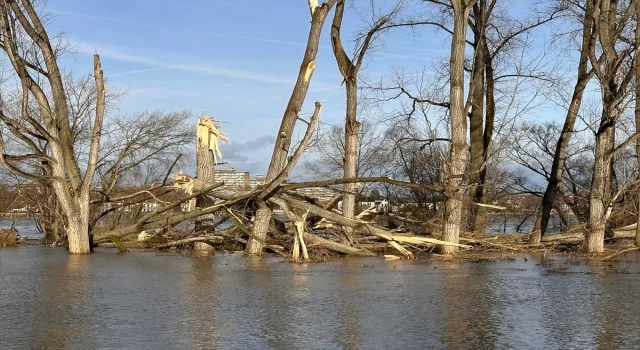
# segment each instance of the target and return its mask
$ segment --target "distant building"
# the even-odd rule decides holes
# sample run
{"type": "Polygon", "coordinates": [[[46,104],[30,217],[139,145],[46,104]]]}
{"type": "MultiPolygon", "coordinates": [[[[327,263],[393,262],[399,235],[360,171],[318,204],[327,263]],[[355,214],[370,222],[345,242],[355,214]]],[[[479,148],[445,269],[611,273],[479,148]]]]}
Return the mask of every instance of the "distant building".
{"type": "Polygon", "coordinates": [[[249,172],[239,172],[232,168],[226,169],[215,169],[215,182],[224,182],[226,188],[234,189],[238,190],[247,189],[250,187],[250,183],[249,172]]]}
{"type": "Polygon", "coordinates": [[[264,185],[266,178],[265,176],[261,174],[257,174],[254,179],[250,179],[249,182],[249,187],[253,190],[260,186],[264,185]]]}
{"type": "Polygon", "coordinates": [[[322,201],[326,201],[330,200],[334,197],[335,193],[334,191],[328,188],[322,187],[309,187],[307,188],[297,189],[297,192],[305,196],[317,199],[322,201]]]}

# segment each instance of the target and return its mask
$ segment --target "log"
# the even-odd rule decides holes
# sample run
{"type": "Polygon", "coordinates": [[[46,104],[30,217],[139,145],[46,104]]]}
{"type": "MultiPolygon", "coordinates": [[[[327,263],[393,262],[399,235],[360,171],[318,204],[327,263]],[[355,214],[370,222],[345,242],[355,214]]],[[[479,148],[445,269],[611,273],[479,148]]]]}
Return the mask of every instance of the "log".
{"type": "Polygon", "coordinates": [[[633,224],[613,229],[614,234],[613,238],[635,238],[636,236],[636,223],[633,224]]]}
{"type": "Polygon", "coordinates": [[[313,245],[317,245],[332,251],[348,255],[355,256],[369,257],[376,256],[376,254],[365,250],[349,246],[336,242],[323,238],[311,233],[305,232],[303,236],[305,240],[309,243],[309,246],[313,245]]]}
{"type": "Polygon", "coordinates": [[[420,221],[418,220],[412,219],[395,214],[391,213],[387,213],[386,215],[391,218],[396,220],[404,222],[415,225],[425,225],[425,222],[420,221]]]}
{"type": "Polygon", "coordinates": [[[616,252],[601,259],[603,261],[608,260],[619,255],[632,251],[635,251],[640,249],[640,247],[633,247],[625,249],[624,249],[620,251],[616,252]]]}
{"type": "Polygon", "coordinates": [[[200,242],[204,242],[221,243],[225,237],[216,235],[212,235],[209,236],[192,237],[169,242],[162,244],[156,245],[150,249],[163,249],[175,246],[184,245],[184,244],[200,242]]]}
{"type": "Polygon", "coordinates": [[[541,240],[543,242],[550,242],[564,240],[580,240],[584,239],[584,233],[582,232],[571,232],[567,233],[551,234],[543,236],[541,240]]]}
{"type": "Polygon", "coordinates": [[[101,237],[97,243],[99,243],[109,239],[108,236],[113,236],[121,238],[131,234],[138,233],[142,230],[146,230],[165,227],[177,224],[185,220],[196,218],[196,217],[212,213],[222,209],[227,206],[247,198],[251,195],[251,192],[234,193],[229,191],[221,191],[214,194],[224,195],[225,198],[219,197],[226,200],[223,202],[219,202],[212,206],[204,208],[200,208],[184,213],[178,214],[146,223],[142,224],[138,223],[128,225],[104,232],[98,233],[101,237]]]}

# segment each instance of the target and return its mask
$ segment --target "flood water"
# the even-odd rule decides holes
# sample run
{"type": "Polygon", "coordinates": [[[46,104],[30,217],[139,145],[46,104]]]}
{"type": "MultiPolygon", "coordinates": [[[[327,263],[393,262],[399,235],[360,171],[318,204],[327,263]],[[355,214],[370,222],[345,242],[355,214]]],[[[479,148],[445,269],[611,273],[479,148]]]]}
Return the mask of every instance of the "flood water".
{"type": "Polygon", "coordinates": [[[223,349],[236,348],[259,349],[500,349],[515,348],[542,349],[639,348],[640,341],[640,256],[631,257],[637,262],[602,264],[575,264],[557,257],[518,256],[515,262],[464,263],[435,260],[387,261],[380,258],[335,260],[325,263],[297,265],[282,262],[278,257],[248,258],[238,254],[218,254],[212,257],[185,256],[151,252],[122,254],[109,250],[100,250],[89,256],[68,256],[63,248],[28,246],[0,249],[0,349],[223,349]]]}

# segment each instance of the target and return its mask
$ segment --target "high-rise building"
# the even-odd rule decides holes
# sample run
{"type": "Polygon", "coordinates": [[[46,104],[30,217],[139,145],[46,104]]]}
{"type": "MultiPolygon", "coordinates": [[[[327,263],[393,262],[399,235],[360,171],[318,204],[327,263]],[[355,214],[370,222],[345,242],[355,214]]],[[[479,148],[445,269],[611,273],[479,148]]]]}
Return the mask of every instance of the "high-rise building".
{"type": "Polygon", "coordinates": [[[229,168],[225,169],[215,169],[215,182],[224,182],[224,187],[228,188],[241,190],[250,188],[249,172],[238,172],[233,168],[229,168]]]}

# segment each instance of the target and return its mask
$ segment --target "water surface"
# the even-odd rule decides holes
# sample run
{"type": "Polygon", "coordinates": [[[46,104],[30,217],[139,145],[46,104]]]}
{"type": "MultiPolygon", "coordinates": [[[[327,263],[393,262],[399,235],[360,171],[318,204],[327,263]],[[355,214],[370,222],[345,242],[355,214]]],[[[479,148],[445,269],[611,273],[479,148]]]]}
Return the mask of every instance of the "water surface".
{"type": "Polygon", "coordinates": [[[233,254],[219,254],[213,257],[184,256],[150,252],[121,254],[108,250],[99,250],[90,256],[68,256],[63,248],[27,247],[0,249],[0,349],[166,349],[221,349],[238,348],[261,349],[502,349],[515,348],[542,349],[639,348],[640,342],[640,263],[636,262],[584,265],[548,257],[518,256],[515,262],[459,263],[434,260],[388,261],[381,259],[342,259],[320,264],[292,265],[272,257],[255,259],[233,254]]]}

